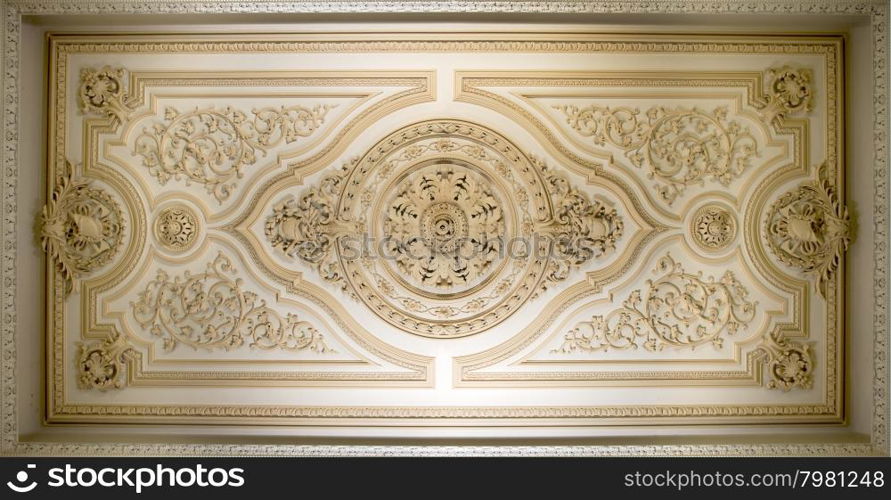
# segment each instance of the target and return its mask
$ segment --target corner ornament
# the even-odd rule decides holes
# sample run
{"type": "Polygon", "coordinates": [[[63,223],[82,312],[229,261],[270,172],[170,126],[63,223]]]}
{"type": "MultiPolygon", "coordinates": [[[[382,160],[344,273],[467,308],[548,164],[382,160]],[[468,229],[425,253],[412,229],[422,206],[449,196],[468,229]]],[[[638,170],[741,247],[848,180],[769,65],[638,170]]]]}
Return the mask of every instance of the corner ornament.
{"type": "Polygon", "coordinates": [[[126,383],[126,368],[135,352],[123,336],[115,331],[102,341],[82,342],[78,344],[77,368],[79,387],[83,389],[96,389],[102,391],[122,388],[126,383]]]}
{"type": "Polygon", "coordinates": [[[73,166],[67,162],[65,168],[57,175],[55,187],[50,201],[43,209],[39,222],[41,244],[50,259],[55,262],[58,272],[66,282],[65,293],[70,293],[77,278],[90,273],[108,263],[117,252],[122,243],[124,227],[123,217],[117,202],[101,188],[92,187],[89,181],[75,177],[73,166]]]}
{"type": "Polygon", "coordinates": [[[785,264],[817,278],[819,292],[825,299],[827,286],[833,278],[850,243],[853,228],[847,208],[840,202],[834,182],[834,169],[828,161],[819,167],[817,180],[804,183],[797,188],[782,195],[769,209],[764,228],[765,237],[769,248],[778,259],[785,264]]]}
{"type": "Polygon", "coordinates": [[[767,357],[767,368],[770,379],[766,387],[772,389],[779,389],[787,391],[793,388],[808,389],[812,388],[812,375],[814,368],[814,361],[809,344],[790,340],[779,333],[766,334],[759,348],[767,357]]]}
{"type": "Polygon", "coordinates": [[[78,103],[81,111],[86,114],[96,114],[103,115],[120,123],[126,120],[132,110],[128,101],[129,97],[125,87],[127,73],[125,69],[106,66],[100,69],[87,68],[81,69],[81,84],[78,96],[78,103]]]}
{"type": "Polygon", "coordinates": [[[760,111],[768,122],[782,120],[792,114],[811,111],[813,107],[813,101],[812,74],[811,70],[804,68],[796,68],[789,66],[777,67],[767,71],[765,81],[767,89],[767,105],[760,111]]]}

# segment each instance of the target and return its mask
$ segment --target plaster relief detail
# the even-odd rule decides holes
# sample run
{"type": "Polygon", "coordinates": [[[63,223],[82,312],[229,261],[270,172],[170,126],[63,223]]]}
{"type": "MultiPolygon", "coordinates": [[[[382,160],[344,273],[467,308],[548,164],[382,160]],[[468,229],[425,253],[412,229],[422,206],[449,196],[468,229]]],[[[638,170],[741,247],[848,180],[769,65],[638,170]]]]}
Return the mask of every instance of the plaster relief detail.
{"type": "MultiPolygon", "coordinates": [[[[543,228],[543,232],[550,235],[554,242],[554,257],[549,269],[548,277],[550,281],[557,282],[565,280],[572,269],[579,267],[614,250],[624,231],[624,222],[616,209],[607,202],[597,199],[592,200],[569,181],[565,176],[551,173],[546,176],[547,190],[551,197],[555,214],[552,222],[543,228]]],[[[537,161],[542,172],[548,172],[547,166],[537,161]]]]}
{"type": "Polygon", "coordinates": [[[82,69],[80,76],[81,81],[78,98],[78,102],[81,112],[89,114],[100,114],[116,119],[120,122],[125,120],[130,111],[129,105],[127,104],[128,96],[126,92],[126,82],[127,72],[122,68],[115,68],[107,66],[100,69],[88,68],[82,69]]]}
{"type": "Polygon", "coordinates": [[[102,391],[109,389],[119,389],[125,386],[127,380],[126,369],[134,352],[122,335],[114,333],[100,341],[82,342],[78,344],[77,368],[79,376],[77,385],[82,389],[96,389],[102,391]]]}
{"type": "Polygon", "coordinates": [[[310,265],[326,280],[337,283],[381,317],[408,332],[433,337],[467,336],[495,325],[552,284],[566,280],[570,272],[613,251],[623,235],[624,221],[611,201],[591,198],[572,184],[567,176],[548,167],[542,160],[527,156],[494,131],[469,122],[438,120],[403,128],[372,148],[368,154],[323,177],[319,183],[275,202],[265,220],[264,233],[270,248],[310,265]],[[365,253],[369,247],[380,250],[380,255],[365,253]]]}
{"type": "Polygon", "coordinates": [[[199,229],[199,220],[197,215],[189,208],[183,205],[176,205],[164,209],[159,213],[154,226],[155,234],[159,242],[164,248],[176,252],[181,252],[189,249],[197,240],[199,229]]]}
{"type": "Polygon", "coordinates": [[[765,238],[771,251],[781,262],[802,272],[816,277],[820,293],[825,297],[827,283],[831,281],[851,241],[852,225],[847,208],[839,202],[834,180],[834,169],[829,162],[818,167],[817,179],[802,184],[797,188],[782,195],[770,208],[764,226],[765,238]]]}
{"type": "Polygon", "coordinates": [[[690,230],[694,241],[705,250],[719,250],[728,246],[735,238],[737,230],[737,224],[735,216],[732,212],[720,205],[709,204],[698,209],[693,217],[690,230]]]}
{"type": "Polygon", "coordinates": [[[259,349],[308,350],[320,353],[329,351],[322,334],[315,327],[291,313],[281,314],[253,292],[243,289],[242,280],[228,258],[221,253],[209,263],[204,273],[192,275],[188,270],[180,276],[171,277],[165,270],[158,270],[156,276],[138,296],[138,300],[132,304],[133,317],[145,330],[162,339],[164,350],[172,350],[181,344],[197,349],[235,349],[244,345],[259,349]]]}
{"type": "Polygon", "coordinates": [[[334,282],[342,280],[342,273],[332,250],[337,234],[343,234],[348,225],[339,223],[335,214],[337,199],[343,180],[341,172],[326,176],[317,186],[307,189],[298,197],[290,196],[275,205],[265,224],[265,235],[270,245],[287,256],[299,259],[314,267],[324,279],[334,282]]]}
{"type": "Polygon", "coordinates": [[[579,323],[566,334],[562,345],[555,352],[570,353],[578,351],[601,351],[643,348],[654,353],[667,347],[692,349],[709,344],[717,348],[722,347],[726,337],[734,335],[754,318],[757,304],[749,299],[749,292],[729,270],[719,278],[705,277],[701,272],[694,274],[687,273],[669,254],[660,258],[654,271],[657,275],[655,279],[647,280],[645,288],[634,290],[619,308],[605,315],[595,315],[588,321],[579,323]]]}
{"type": "Polygon", "coordinates": [[[767,97],[767,106],[761,111],[768,121],[781,119],[792,114],[805,113],[813,109],[813,100],[812,71],[806,68],[800,68],[789,66],[770,68],[766,73],[767,97]]]}
{"type": "Polygon", "coordinates": [[[488,181],[470,169],[459,165],[435,164],[411,173],[396,186],[393,197],[385,206],[383,233],[401,276],[416,286],[449,291],[462,290],[473,286],[486,277],[500,259],[505,241],[505,222],[502,210],[503,202],[497,197],[488,181]]]}
{"type": "Polygon", "coordinates": [[[779,389],[786,391],[794,388],[807,389],[812,388],[814,367],[814,358],[811,350],[810,343],[793,340],[786,338],[780,334],[772,333],[765,336],[760,348],[768,357],[767,371],[769,376],[767,386],[772,389],[779,389]]]}
{"type": "Polygon", "coordinates": [[[44,250],[55,263],[56,268],[66,283],[66,290],[70,292],[73,282],[79,277],[90,273],[110,262],[122,244],[124,229],[124,219],[118,203],[103,189],[95,186],[88,180],[76,176],[73,165],[67,164],[57,176],[51,200],[43,209],[39,220],[41,244],[44,250]]]}
{"type": "Polygon", "coordinates": [[[720,107],[710,111],[694,108],[655,106],[645,110],[629,107],[554,105],[563,114],[567,124],[583,137],[588,137],[596,145],[618,148],[634,166],[645,170],[647,176],[656,181],[654,187],[662,199],[670,206],[691,184],[704,185],[707,180],[727,187],[747,168],[758,153],[758,143],[752,134],[737,121],[729,119],[727,107],[720,107]]]}
{"type": "Polygon", "coordinates": [[[164,120],[143,131],[136,139],[135,153],[143,158],[143,164],[162,186],[172,178],[201,184],[220,204],[229,197],[236,181],[244,175],[244,169],[253,165],[273,147],[283,142],[288,144],[309,136],[319,128],[332,105],[317,105],[312,107],[296,106],[256,109],[246,112],[233,107],[215,108],[198,108],[183,113],[169,106],[164,113],[164,120]]]}
{"type": "Polygon", "coordinates": [[[468,426],[607,425],[836,423],[845,417],[845,253],[854,229],[845,207],[845,172],[815,173],[804,162],[843,153],[844,41],[832,36],[700,36],[527,33],[493,36],[465,32],[393,39],[377,34],[239,34],[226,41],[200,35],[53,36],[48,176],[55,180],[62,158],[77,158],[84,166],[58,183],[41,219],[40,235],[47,252],[47,420],[54,424],[94,422],[323,426],[377,425],[468,426]],[[343,69],[342,61],[382,55],[388,63],[371,70],[343,69]],[[554,54],[560,65],[510,65],[517,55],[554,54]],[[91,192],[77,209],[62,209],[60,200],[91,192]],[[473,64],[454,68],[462,53],[473,64]],[[678,400],[654,404],[663,392],[678,400]],[[435,395],[447,396],[435,407],[426,404],[435,395]]]}

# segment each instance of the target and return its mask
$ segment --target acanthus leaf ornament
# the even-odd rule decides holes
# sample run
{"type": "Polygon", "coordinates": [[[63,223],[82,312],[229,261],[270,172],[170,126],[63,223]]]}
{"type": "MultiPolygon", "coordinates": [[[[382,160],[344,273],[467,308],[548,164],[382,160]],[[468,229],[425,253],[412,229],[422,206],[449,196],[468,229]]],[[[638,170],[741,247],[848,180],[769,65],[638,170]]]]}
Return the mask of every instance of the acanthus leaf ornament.
{"type": "Polygon", "coordinates": [[[813,380],[814,360],[809,343],[794,341],[777,332],[766,334],[759,348],[767,357],[767,371],[770,378],[766,387],[773,389],[777,388],[787,391],[793,388],[808,389],[812,387],[813,380]]]}
{"type": "Polygon", "coordinates": [[[153,335],[162,338],[164,348],[169,351],[181,344],[208,350],[220,348],[230,351],[247,343],[249,347],[267,350],[278,349],[289,351],[309,350],[318,353],[333,352],[325,343],[322,333],[309,323],[290,312],[283,316],[252,292],[243,290],[242,283],[229,259],[221,253],[207,265],[206,272],[194,275],[187,271],[182,276],[170,277],[164,270],[158,270],[156,276],[139,295],[139,300],[131,305],[134,318],[142,327],[153,335]]]}
{"type": "Polygon", "coordinates": [[[81,81],[78,98],[79,107],[83,113],[94,113],[106,116],[115,120],[119,123],[125,121],[131,110],[128,102],[129,96],[126,90],[127,71],[122,68],[113,68],[108,65],[100,69],[83,68],[80,75],[81,81]]]}
{"type": "Polygon", "coordinates": [[[268,245],[279,253],[310,265],[324,280],[333,282],[372,309],[377,315],[404,330],[429,337],[455,337],[474,334],[506,318],[527,300],[535,298],[551,284],[567,279],[571,270],[583,267],[613,251],[623,234],[624,222],[617,208],[605,195],[594,198],[573,185],[565,175],[551,171],[544,162],[519,151],[503,137],[481,126],[456,120],[434,120],[406,127],[379,142],[364,156],[323,177],[316,184],[274,202],[265,220],[264,232],[268,245]],[[380,256],[366,254],[365,241],[359,258],[345,257],[354,237],[363,235],[369,236],[380,256]],[[528,248],[527,258],[516,258],[507,242],[519,242],[551,248],[528,248]]]}
{"type": "Polygon", "coordinates": [[[803,183],[797,188],[782,195],[770,208],[764,226],[765,238],[769,248],[780,261],[805,273],[816,276],[819,292],[825,299],[827,285],[832,280],[851,241],[852,223],[847,209],[839,200],[834,179],[834,168],[830,160],[818,167],[816,180],[803,183]]]}
{"type": "Polygon", "coordinates": [[[567,333],[561,346],[551,352],[558,353],[588,352],[635,349],[642,347],[648,351],[657,352],[667,347],[692,349],[709,343],[718,349],[722,346],[726,335],[732,336],[747,325],[755,316],[757,303],[749,300],[749,292],[729,270],[718,279],[703,277],[702,273],[690,274],[668,254],[659,260],[654,271],[659,277],[647,281],[645,288],[632,291],[621,307],[605,315],[594,315],[590,321],[580,322],[567,333]]]}
{"type": "Polygon", "coordinates": [[[563,113],[567,124],[583,137],[590,138],[595,145],[616,148],[636,167],[645,169],[649,177],[656,180],[655,187],[661,198],[670,206],[685,192],[688,186],[713,181],[727,187],[750,166],[752,158],[758,155],[758,144],[754,136],[737,121],[729,120],[727,107],[718,107],[711,111],[695,108],[654,106],[649,108],[642,114],[638,108],[591,105],[580,107],[576,105],[553,105],[555,109],[563,113]]]}
{"type": "Polygon", "coordinates": [[[90,181],[76,176],[74,166],[66,162],[65,167],[60,169],[50,201],[44,206],[39,220],[41,244],[48,257],[55,262],[56,268],[66,283],[66,293],[71,291],[74,281],[81,276],[91,273],[109,262],[115,255],[123,241],[124,219],[118,204],[104,189],[92,186],[90,181]]]}
{"type": "Polygon", "coordinates": [[[767,71],[765,81],[767,88],[767,105],[760,111],[767,121],[774,121],[783,119],[791,114],[810,111],[813,107],[813,88],[811,84],[813,77],[810,69],[787,66],[772,68],[767,71]]]}
{"type": "Polygon", "coordinates": [[[235,180],[242,177],[244,168],[252,166],[271,149],[281,143],[289,144],[313,134],[323,123],[327,112],[337,105],[320,104],[312,107],[300,105],[283,106],[278,109],[273,108],[253,109],[250,114],[235,108],[197,108],[183,113],[171,107],[166,108],[163,121],[143,130],[136,140],[134,152],[143,158],[143,164],[162,186],[172,178],[201,184],[220,203],[228,199],[235,185],[235,180]]]}
{"type": "MultiPolygon", "coordinates": [[[[558,282],[566,279],[571,269],[580,267],[591,259],[598,258],[615,249],[616,244],[623,234],[624,224],[616,209],[599,199],[592,200],[569,182],[564,175],[553,173],[546,176],[547,188],[554,205],[554,214],[551,224],[541,229],[542,233],[553,239],[554,247],[553,259],[547,276],[550,282],[558,282]]],[[[547,166],[534,160],[543,173],[548,171],[547,166]]]]}
{"type": "Polygon", "coordinates": [[[115,331],[105,339],[98,341],[82,342],[78,343],[78,355],[76,359],[78,376],[78,386],[83,389],[97,389],[101,391],[120,388],[126,384],[126,367],[134,353],[132,348],[123,336],[115,331]]]}

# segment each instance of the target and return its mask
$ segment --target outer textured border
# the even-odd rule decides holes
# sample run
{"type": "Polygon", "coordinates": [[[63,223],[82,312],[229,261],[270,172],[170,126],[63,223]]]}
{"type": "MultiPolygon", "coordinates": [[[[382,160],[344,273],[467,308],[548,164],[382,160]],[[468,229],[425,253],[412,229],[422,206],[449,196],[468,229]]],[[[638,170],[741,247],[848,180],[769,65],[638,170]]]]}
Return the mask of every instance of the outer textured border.
{"type": "Polygon", "coordinates": [[[366,1],[344,0],[293,2],[277,0],[255,1],[229,0],[206,1],[134,0],[3,0],[2,9],[3,35],[0,44],[3,65],[2,134],[2,166],[0,170],[0,195],[2,199],[0,278],[2,289],[0,296],[0,455],[304,455],[308,456],[429,455],[447,456],[542,455],[577,456],[600,455],[889,455],[888,402],[888,244],[888,73],[887,2],[878,0],[747,0],[729,3],[724,0],[651,0],[643,3],[632,0],[572,0],[510,1],[446,0],[366,1]],[[797,444],[594,446],[502,446],[362,446],[99,444],[19,442],[17,419],[16,362],[16,197],[18,162],[19,63],[22,15],[118,14],[312,13],[394,13],[403,12],[438,13],[460,12],[519,13],[773,14],[841,14],[869,16],[871,22],[873,67],[874,213],[874,371],[872,431],[869,442],[797,444]]]}

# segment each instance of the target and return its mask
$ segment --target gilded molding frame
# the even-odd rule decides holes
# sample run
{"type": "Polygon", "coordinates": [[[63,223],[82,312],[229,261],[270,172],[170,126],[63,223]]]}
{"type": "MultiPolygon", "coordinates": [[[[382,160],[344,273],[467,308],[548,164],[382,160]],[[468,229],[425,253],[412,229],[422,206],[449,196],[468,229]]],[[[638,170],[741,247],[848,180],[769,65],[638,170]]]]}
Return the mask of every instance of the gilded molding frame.
{"type": "Polygon", "coordinates": [[[273,1],[250,4],[222,1],[169,4],[151,1],[100,1],[82,5],[73,2],[8,0],[3,4],[4,30],[3,46],[4,76],[3,168],[2,177],[4,216],[2,220],[4,251],[0,267],[4,288],[0,301],[4,319],[0,333],[2,393],[0,452],[5,455],[39,454],[72,455],[93,454],[112,455],[137,453],[152,455],[176,454],[217,455],[251,454],[276,455],[371,455],[384,453],[402,455],[630,455],[653,454],[667,455],[696,454],[706,455],[843,454],[888,454],[888,380],[887,349],[888,333],[887,300],[888,273],[887,186],[887,6],[881,2],[853,1],[834,2],[817,0],[744,2],[730,5],[710,0],[685,4],[659,0],[649,3],[597,1],[523,2],[430,1],[409,3],[389,2],[312,2],[299,4],[273,1]],[[22,16],[41,14],[100,14],[112,12],[167,14],[184,13],[455,12],[652,13],[803,13],[868,15],[872,28],[873,88],[875,105],[873,109],[875,246],[874,251],[875,272],[873,281],[876,303],[873,314],[874,336],[874,401],[870,442],[858,441],[804,444],[688,445],[498,447],[484,446],[368,446],[244,445],[193,445],[159,444],[135,445],[80,444],[21,441],[17,425],[15,286],[16,198],[17,162],[19,69],[22,16]]]}

